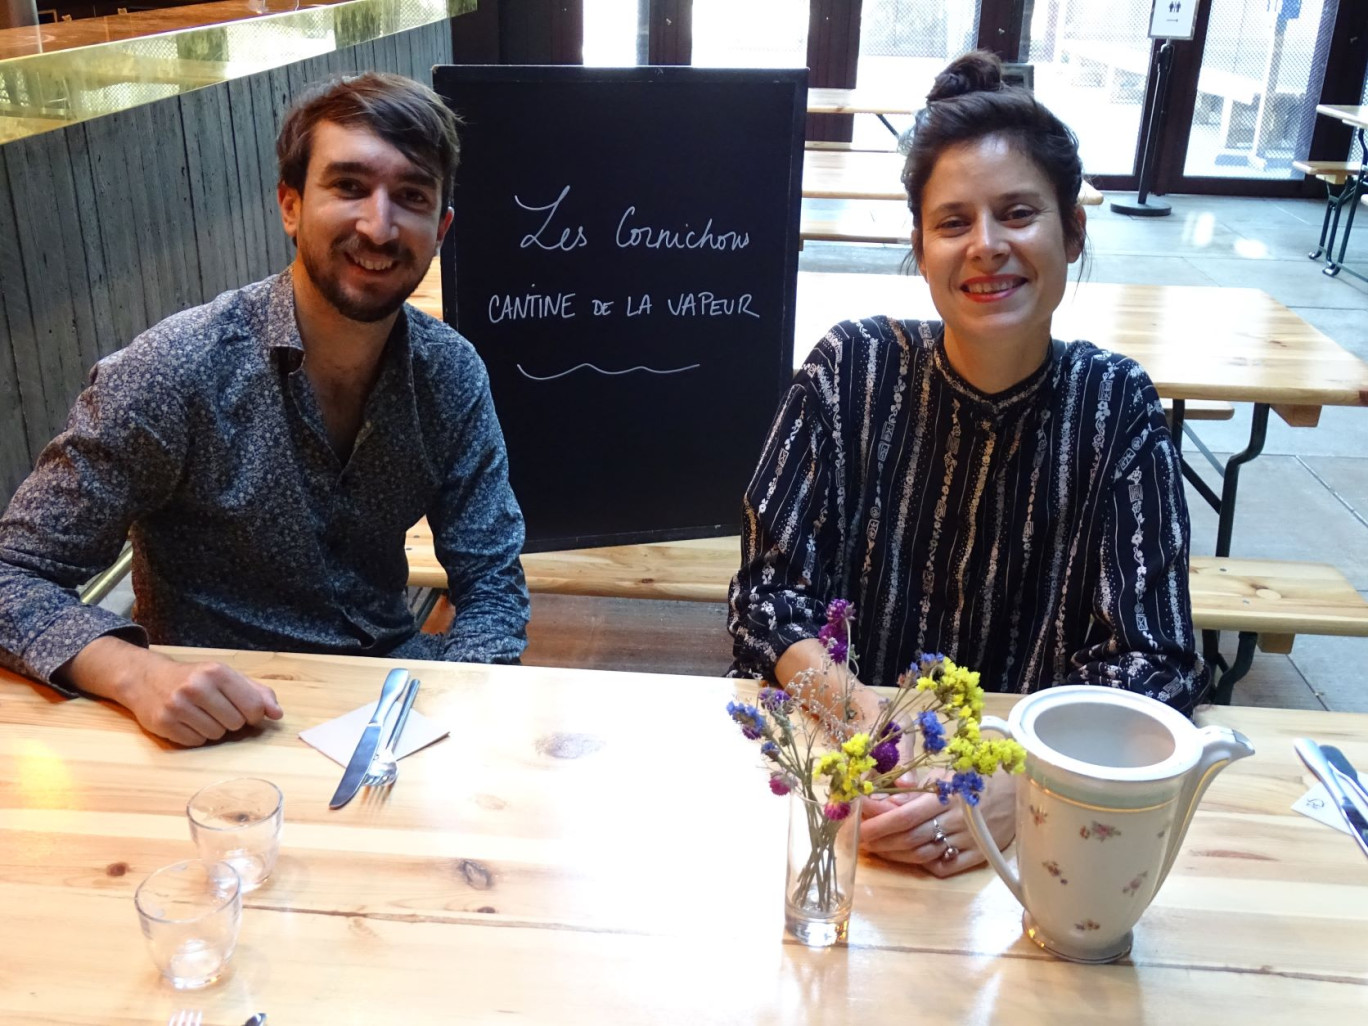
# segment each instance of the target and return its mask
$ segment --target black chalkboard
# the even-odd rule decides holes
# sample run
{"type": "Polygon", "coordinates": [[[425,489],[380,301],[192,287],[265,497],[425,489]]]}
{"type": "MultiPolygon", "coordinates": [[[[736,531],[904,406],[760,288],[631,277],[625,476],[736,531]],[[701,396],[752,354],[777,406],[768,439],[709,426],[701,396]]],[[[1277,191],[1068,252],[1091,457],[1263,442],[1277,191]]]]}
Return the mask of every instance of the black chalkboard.
{"type": "Polygon", "coordinates": [[[509,449],[511,482],[527,519],[529,551],[733,533],[739,529],[741,499],[775,409],[791,379],[806,79],[804,70],[454,66],[434,68],[435,89],[464,120],[453,226],[441,259],[446,319],[474,343],[489,369],[493,396],[509,449]]]}

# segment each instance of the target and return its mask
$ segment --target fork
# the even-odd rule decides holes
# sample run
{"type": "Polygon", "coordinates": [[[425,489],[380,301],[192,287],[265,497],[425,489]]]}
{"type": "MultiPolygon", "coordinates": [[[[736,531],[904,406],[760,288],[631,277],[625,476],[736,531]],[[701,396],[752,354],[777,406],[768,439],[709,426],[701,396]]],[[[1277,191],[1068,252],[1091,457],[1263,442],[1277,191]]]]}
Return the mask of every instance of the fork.
{"type": "Polygon", "coordinates": [[[199,1010],[182,1009],[173,1013],[169,1019],[167,1026],[201,1026],[203,1019],[203,1013],[199,1010]]]}
{"type": "Polygon", "coordinates": [[[384,744],[376,753],[361,782],[363,786],[370,788],[390,787],[397,778],[397,761],[394,749],[400,739],[420,683],[418,679],[412,679],[407,686],[394,723],[384,744]]]}

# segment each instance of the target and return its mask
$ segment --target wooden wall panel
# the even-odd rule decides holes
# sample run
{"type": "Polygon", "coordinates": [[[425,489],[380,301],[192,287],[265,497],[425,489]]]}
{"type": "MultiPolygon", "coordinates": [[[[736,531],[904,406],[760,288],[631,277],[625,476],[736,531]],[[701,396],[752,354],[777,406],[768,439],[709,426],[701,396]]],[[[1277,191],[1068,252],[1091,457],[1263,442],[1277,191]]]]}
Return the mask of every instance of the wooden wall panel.
{"type": "Polygon", "coordinates": [[[10,260],[17,257],[16,229],[8,174],[4,160],[0,159],[0,330],[5,336],[0,342],[0,495],[11,496],[26,472],[32,457],[25,421],[20,372],[16,362],[15,339],[32,336],[32,324],[27,301],[25,276],[22,267],[10,260]]]}
{"type": "Polygon", "coordinates": [[[277,171],[274,141],[288,104],[306,86],[330,75],[374,69],[403,73],[429,83],[432,64],[451,62],[451,23],[439,22],[373,42],[0,146],[0,506],[7,502],[42,447],[62,426],[94,363],[164,317],[282,269],[293,259],[293,248],[281,229],[275,196],[277,171]]]}

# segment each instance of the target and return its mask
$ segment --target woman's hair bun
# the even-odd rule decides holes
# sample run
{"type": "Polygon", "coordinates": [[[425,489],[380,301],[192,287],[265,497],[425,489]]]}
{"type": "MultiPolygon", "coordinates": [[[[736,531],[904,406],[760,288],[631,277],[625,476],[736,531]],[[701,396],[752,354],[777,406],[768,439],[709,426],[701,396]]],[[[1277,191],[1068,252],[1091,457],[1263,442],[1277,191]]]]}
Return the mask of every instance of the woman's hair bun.
{"type": "Polygon", "coordinates": [[[973,50],[956,59],[937,76],[927,99],[928,103],[980,91],[994,92],[1002,89],[1002,64],[999,58],[990,51],[973,50]]]}

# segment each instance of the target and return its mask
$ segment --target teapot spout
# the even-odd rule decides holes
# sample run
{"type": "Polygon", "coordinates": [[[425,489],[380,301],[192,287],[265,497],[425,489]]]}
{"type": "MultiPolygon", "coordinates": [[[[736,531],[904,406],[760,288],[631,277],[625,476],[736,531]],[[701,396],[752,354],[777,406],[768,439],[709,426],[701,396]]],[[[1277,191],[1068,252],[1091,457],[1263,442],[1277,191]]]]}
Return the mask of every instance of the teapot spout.
{"type": "Polygon", "coordinates": [[[1254,748],[1245,737],[1235,730],[1221,726],[1209,726],[1199,730],[1203,748],[1202,757],[1189,773],[1178,800],[1180,812],[1169,839],[1169,845],[1157,885],[1162,885],[1180,849],[1188,828],[1203,795],[1217,774],[1232,762],[1255,754],[1254,748]]]}

